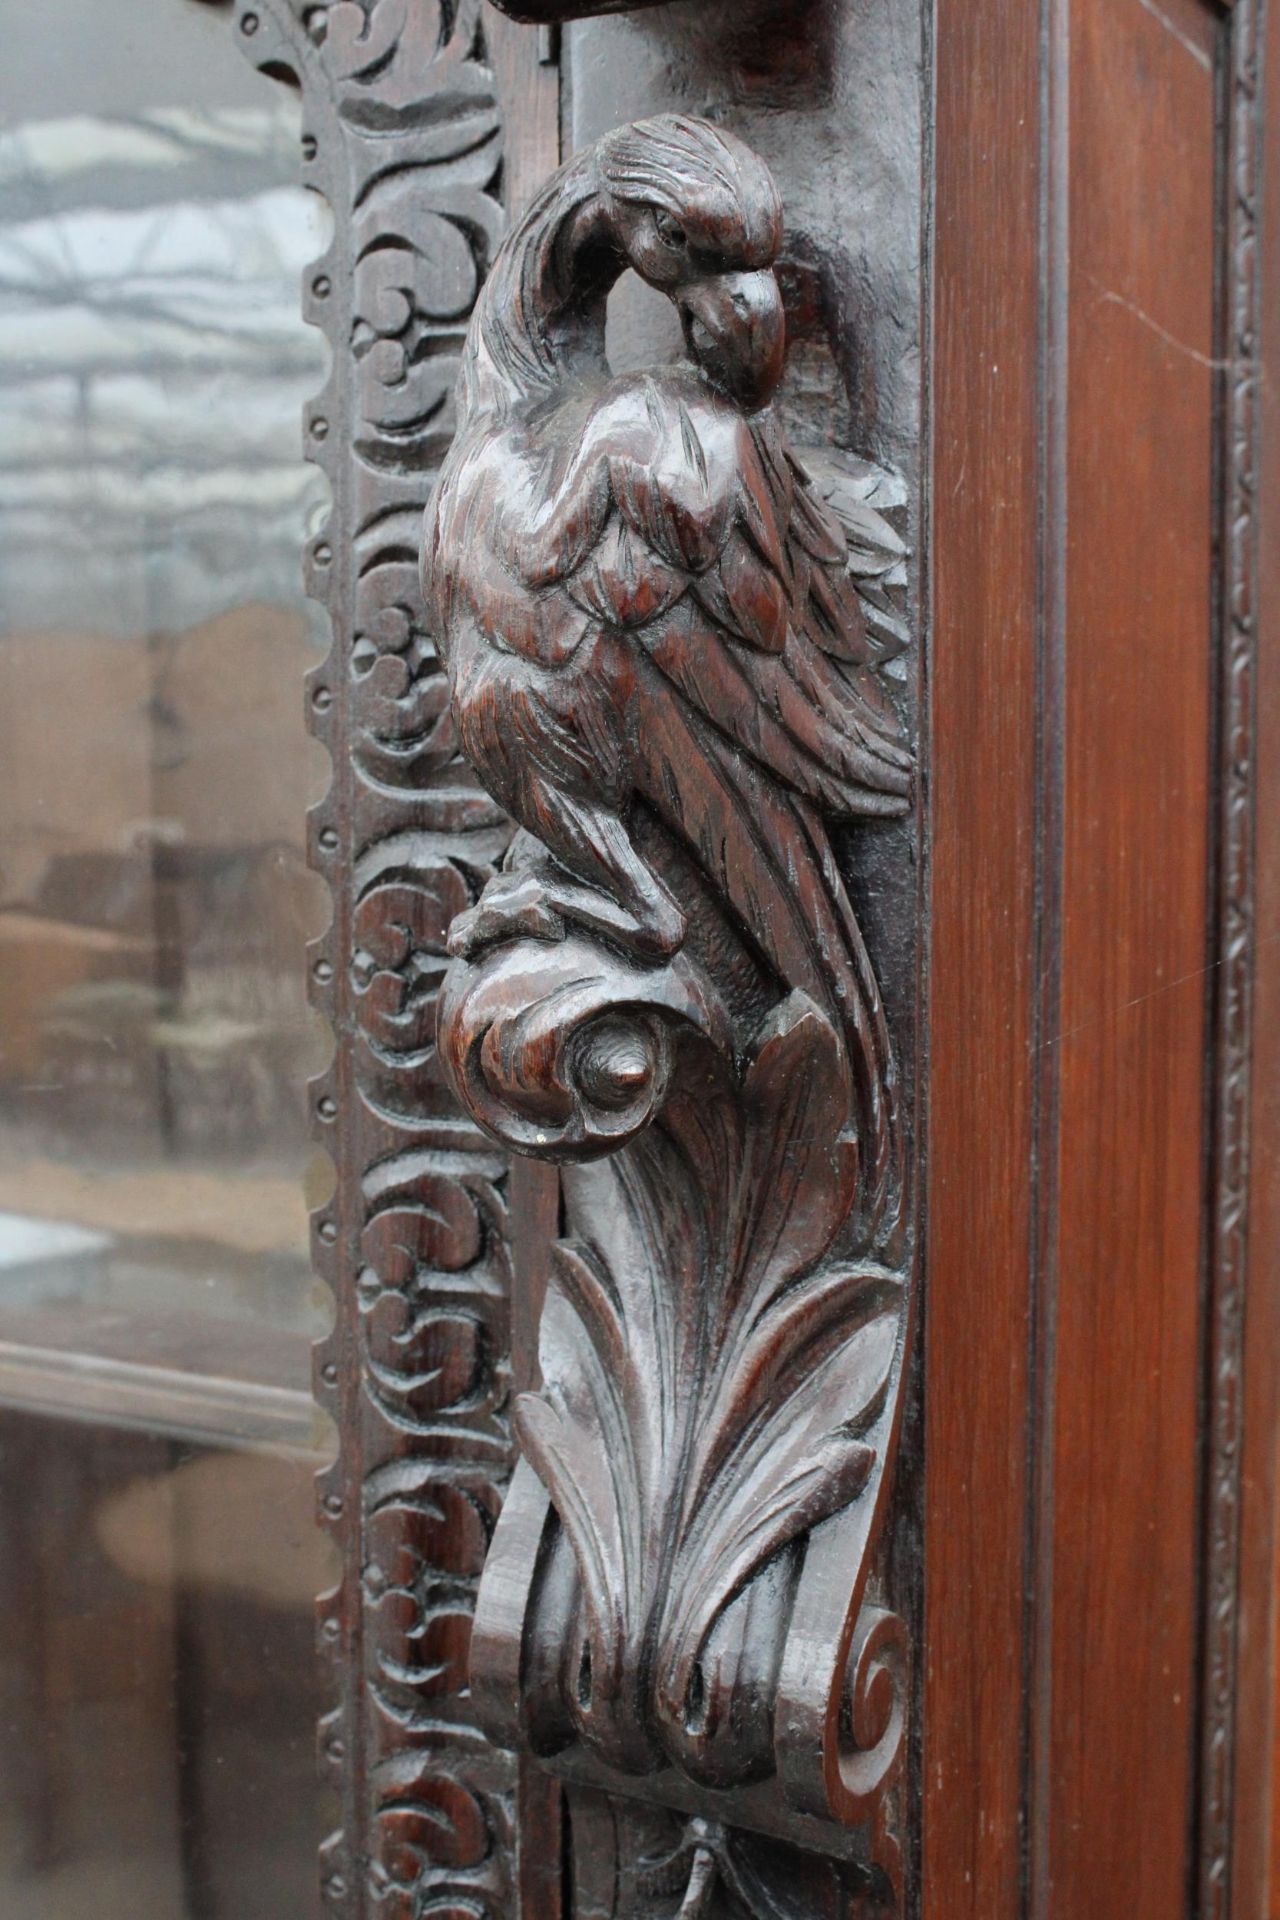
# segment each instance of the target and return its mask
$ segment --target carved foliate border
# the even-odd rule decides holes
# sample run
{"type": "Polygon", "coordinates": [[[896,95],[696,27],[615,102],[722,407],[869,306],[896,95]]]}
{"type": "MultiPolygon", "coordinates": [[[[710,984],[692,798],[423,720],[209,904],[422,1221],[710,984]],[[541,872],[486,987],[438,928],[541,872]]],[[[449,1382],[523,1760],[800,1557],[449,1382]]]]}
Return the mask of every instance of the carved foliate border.
{"type": "Polygon", "coordinates": [[[1262,72],[1265,0],[1236,0],[1226,36],[1223,317],[1221,604],[1218,709],[1217,894],[1213,954],[1213,1153],[1208,1271],[1204,1571],[1197,1914],[1204,1920],[1229,1920],[1234,1804],[1236,1655],[1238,1626],[1249,1149],[1250,1065],[1253,991],[1258,547],[1256,488],[1259,439],[1261,287],[1259,220],[1263,173],[1262,72]]]}
{"type": "Polygon", "coordinates": [[[331,885],[332,923],[308,952],[311,999],[334,1033],[332,1064],[310,1087],[315,1135],[334,1161],[334,1195],[313,1215],[314,1264],[335,1293],[335,1328],[316,1353],[315,1392],[336,1423],[341,1451],[320,1480],[320,1511],[342,1554],[341,1584],[319,1602],[319,1627],[338,1703],[321,1724],[322,1762],[341,1811],[323,1853],[325,1907],[350,1919],[413,1920],[426,1913],[504,1920],[515,1910],[514,1761],[484,1741],[470,1718],[467,1665],[475,1587],[510,1472],[508,1163],[457,1112],[435,1066],[435,1016],[448,924],[484,885],[510,828],[457,756],[444,678],[425,629],[416,572],[422,508],[453,430],[452,394],[467,318],[504,226],[504,130],[480,0],[236,0],[233,31],[257,67],[302,89],[302,176],[330,205],[333,242],[305,275],[304,316],[327,336],[331,374],[304,414],[306,453],[328,477],[331,509],[307,540],[307,589],[330,614],[333,649],[306,683],[310,728],[331,754],[331,787],[309,817],[309,858],[331,885]]]}

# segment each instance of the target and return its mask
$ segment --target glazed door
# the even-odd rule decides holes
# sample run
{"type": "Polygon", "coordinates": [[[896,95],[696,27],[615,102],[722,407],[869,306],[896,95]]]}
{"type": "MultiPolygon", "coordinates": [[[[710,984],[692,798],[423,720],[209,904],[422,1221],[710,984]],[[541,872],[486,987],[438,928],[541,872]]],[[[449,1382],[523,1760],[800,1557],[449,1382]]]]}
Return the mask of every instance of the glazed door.
{"type": "MultiPolygon", "coordinates": [[[[322,1825],[320,1910],[354,1920],[1270,1920],[1280,1895],[1274,1842],[1280,848],[1280,654],[1273,634],[1278,30],[1265,0],[696,0],[596,7],[553,0],[155,0],[244,56],[254,104],[278,91],[289,175],[321,197],[318,238],[282,180],[267,227],[300,269],[306,343],[217,429],[266,431],[306,365],[301,438],[318,492],[238,448],[237,519],[205,480],[226,548],[168,530],[146,548],[164,606],[275,556],[284,525],[331,635],[305,676],[306,721],[328,760],[306,845],[332,906],[304,961],[329,1050],[311,1083],[311,1255],[335,1302],[313,1383],[337,1436],[317,1497],[338,1574],[320,1600],[322,1802],[292,1790],[287,1899],[282,1825],[253,1896],[306,1910],[294,1831],[322,1825]]],[[[244,738],[296,799],[301,745],[244,676],[235,610],[191,701],[228,718],[224,830],[173,761],[186,601],[143,648],[153,940],[146,990],[193,1019],[203,900],[223,903],[228,970],[284,912],[287,867],[235,895],[222,842],[259,833],[244,738]]],[[[18,1010],[48,1002],[53,915],[60,996],[120,985],[124,932],[89,917],[76,808],[56,819],[82,870],[55,914],[56,857],[18,850],[46,895],[5,894],[18,1010]]],[[[221,1156],[288,1145],[270,1092],[303,1068],[251,1043],[221,1156]]],[[[268,1371],[264,1248],[241,1248],[259,1337],[237,1330],[246,1406],[297,1415],[293,1378],[268,1371]]],[[[218,1863],[196,1858],[136,1913],[222,1913],[218,1863]]],[[[191,1118],[173,1013],[154,1080],[166,1141],[191,1118]]],[[[32,699],[17,701],[15,805],[49,772],[32,699]]],[[[54,640],[15,612],[13,654],[43,686],[54,640]]],[[[303,1436],[236,1431],[235,1454],[303,1462],[303,1436]]],[[[45,197],[70,194],[74,137],[43,137],[45,197]]],[[[201,129],[241,181],[249,119],[201,129]]],[[[8,494],[18,604],[42,588],[8,494]]],[[[49,1062],[17,1021],[24,1099],[49,1062]]],[[[44,1015],[81,1076],[91,1039],[44,1015]]],[[[293,1743],[303,1719],[290,1681],[272,1721],[293,1743]]],[[[138,379],[191,314],[178,302],[138,379]]],[[[261,1711],[249,1653],[226,1656],[261,1711]]]]}

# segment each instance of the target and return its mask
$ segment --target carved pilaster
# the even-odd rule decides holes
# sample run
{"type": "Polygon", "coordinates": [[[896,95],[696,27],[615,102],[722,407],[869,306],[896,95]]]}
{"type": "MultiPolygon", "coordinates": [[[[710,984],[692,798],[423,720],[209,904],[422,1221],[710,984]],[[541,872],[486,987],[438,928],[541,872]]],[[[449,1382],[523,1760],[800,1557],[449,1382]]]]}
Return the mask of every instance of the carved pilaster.
{"type": "MultiPolygon", "coordinates": [[[[542,1315],[538,1389],[516,1400],[520,1462],[486,1560],[471,1655],[476,1709],[494,1741],[531,1752],[576,1786],[641,1800],[683,1816],[665,1851],[682,1912],[795,1913],[796,1886],[832,1914],[888,1910],[901,1894],[888,1797],[901,1767],[909,1661],[906,1627],[875,1593],[875,1560],[902,1402],[912,1288],[903,1255],[904,1130],[893,1044],[872,962],[827,836],[829,820],[854,820],[865,835],[910,807],[911,763],[881,671],[901,646],[878,583],[901,559],[901,540],[866,498],[878,478],[855,464],[803,466],[767,408],[782,369],[781,206],[766,167],[742,143],[706,122],[666,115],[612,132],[550,180],[499,254],[470,324],[458,387],[458,430],[427,519],[423,574],[464,748],[487,786],[525,829],[479,901],[454,923],[440,1047],[463,1106],[503,1147],[563,1162],[564,1216],[542,1315]],[[615,379],[603,356],[604,295],[628,265],[670,298],[682,319],[690,363],[615,379]]],[[[642,1880],[652,1849],[621,1841],[613,1907],[578,1886],[582,1913],[663,1914],[667,1895],[642,1880]]],[[[642,1816],[573,1794],[572,1819],[622,1832],[642,1816]]]]}

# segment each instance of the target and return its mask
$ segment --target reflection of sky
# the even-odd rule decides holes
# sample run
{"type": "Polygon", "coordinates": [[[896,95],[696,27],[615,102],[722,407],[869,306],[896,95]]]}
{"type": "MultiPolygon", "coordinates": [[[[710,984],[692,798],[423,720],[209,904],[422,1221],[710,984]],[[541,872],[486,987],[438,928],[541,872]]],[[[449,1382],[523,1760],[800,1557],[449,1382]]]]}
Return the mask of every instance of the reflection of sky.
{"type": "Polygon", "coordinates": [[[0,627],[139,628],[139,571],[145,569],[146,623],[181,629],[250,599],[297,603],[303,526],[324,496],[320,477],[300,464],[300,410],[324,376],[324,345],[298,318],[301,272],[324,244],[327,215],[317,199],[296,185],[296,108],[284,100],[261,108],[156,111],[133,120],[49,119],[0,135],[0,627]]]}

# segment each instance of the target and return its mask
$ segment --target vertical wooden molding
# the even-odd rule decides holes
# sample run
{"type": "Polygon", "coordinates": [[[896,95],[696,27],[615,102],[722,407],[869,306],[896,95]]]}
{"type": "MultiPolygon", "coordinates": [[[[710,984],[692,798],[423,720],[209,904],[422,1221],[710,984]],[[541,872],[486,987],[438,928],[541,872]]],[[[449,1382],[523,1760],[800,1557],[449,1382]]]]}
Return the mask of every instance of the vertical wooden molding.
{"type": "MultiPolygon", "coordinates": [[[[1274,1112],[1250,1067],[1257,947],[1253,838],[1259,823],[1259,555],[1259,344],[1265,328],[1263,217],[1262,7],[1243,3],[1221,17],[1189,7],[1125,22],[1114,8],[1049,3],[1042,42],[1013,32],[1005,9],[984,42],[984,9],[937,6],[933,392],[934,626],[934,874],[928,1364],[925,1892],[947,1914],[1073,1913],[1094,1873],[1106,1875],[1105,1912],[1166,1913],[1184,1879],[1195,1914],[1264,1920],[1274,1732],[1269,1664],[1274,1642],[1275,1394],[1266,1384],[1275,1263],[1245,1214],[1276,1219],[1274,1144],[1263,1171],[1251,1166],[1250,1109],[1273,1140],[1274,1112]],[[1112,900],[1129,942],[1144,928],[1184,958],[1196,864],[1152,914],[1081,828],[1097,790],[1094,737],[1135,738],[1133,689],[1099,689],[1120,659],[1085,613],[1103,527],[1085,435],[1097,435],[1108,350],[1100,320],[1121,312],[1150,333],[1152,304],[1114,273],[1129,243],[1148,269],[1144,220],[1117,200],[1109,266],[1065,244],[1068,220],[1092,243],[1120,155],[1105,146],[1106,88],[1144,85],[1137,41],[1194,94],[1200,180],[1208,178],[1212,129],[1196,70],[1213,66],[1215,37],[1224,63],[1227,162],[1220,249],[1225,325],[1220,349],[1194,324],[1167,325],[1169,354],[1190,343],[1183,378],[1222,381],[1219,762],[1200,774],[1194,748],[1153,761],[1152,785],[1181,808],[1213,790],[1219,882],[1209,952],[1213,1010],[1203,1493],[1198,1531],[1190,1503],[1196,1385],[1187,1372],[1187,1232],[1176,1234],[1177,1284],[1162,1281],[1176,1207],[1138,1192],[1088,1116],[1128,1097],[1118,1062],[1129,1046],[1156,1108],[1162,1048],[1189,1080],[1196,1021],[1171,1018],[1165,986],[1144,1015],[1151,1034],[1137,1038],[1129,1003],[1115,1007],[1116,1034],[1089,1037],[1078,983],[1100,897],[1112,900]],[[969,1088],[948,1074],[948,952],[977,874],[989,881],[1003,939],[999,1034],[988,1037],[965,1006],[967,1059],[1005,1043],[1001,1188],[961,1195],[948,1189],[991,1104],[960,1125],[969,1088]],[[1107,1290],[1087,1225],[1101,1206],[1110,1271],[1127,1251],[1167,1329],[1163,1346],[1143,1338],[1124,1303],[1117,1327],[1151,1385],[1137,1387],[1145,1434],[1164,1433],[1151,1465],[1165,1578],[1126,1558],[1140,1511],[1114,1356],[1105,1417],[1081,1376],[1092,1308],[1107,1290]],[[1017,1406],[1028,1407],[1023,1369],[985,1379],[958,1362],[979,1280],[961,1284],[970,1248],[991,1243],[998,1192],[1000,1298],[981,1312],[1034,1311],[1029,1504],[1013,1496],[960,1519],[967,1494],[1021,1442],[1017,1406]],[[1016,776],[1050,784],[1063,745],[1072,788],[1060,804],[1069,839],[1070,1014],[1055,1019],[1057,810],[1051,786],[1010,819],[1016,776]],[[1126,1848],[1121,1776],[1171,1832],[1194,1797],[1197,1850],[1126,1848]],[[1025,457],[1037,404],[1044,426],[1039,581],[1030,572],[1030,466],[1007,466],[984,507],[993,441],[1025,457]],[[1003,813],[986,831],[962,777],[1016,713],[1026,733],[1000,755],[1003,813]],[[1053,1063],[1038,1066],[1039,1146],[1017,1125],[1032,1042],[1061,1050],[1072,1080],[1060,1125],[1053,1063]],[[1026,361],[1037,196],[1043,307],[1038,403],[1026,361]],[[1026,1645],[1012,1621],[1015,1514],[1030,1516],[1026,1645]],[[1003,575],[985,584],[960,530],[976,516],[1002,537],[1003,575]],[[1022,1648],[1030,1681],[1024,1805],[1013,1772],[1022,1648]],[[1039,924],[1040,1016],[1028,1022],[1021,942],[1039,924]],[[968,727],[955,722],[989,655],[1002,661],[968,727]],[[1039,1194],[1029,1282],[1017,1211],[1027,1191],[1039,1194]],[[1054,1357],[1055,1271],[1070,1313],[1066,1358],[1054,1357]],[[1127,1627],[1168,1664],[1146,1675],[1125,1650],[1127,1627]],[[993,868],[999,828],[1023,832],[1022,857],[993,868]],[[982,374],[1005,405],[1019,376],[1022,413],[982,405],[982,374]],[[1198,1647],[1188,1607],[1197,1561],[1205,1589],[1198,1647]],[[1088,392],[1064,405],[1067,343],[1088,392]],[[1164,1728],[1149,1766],[1132,1764],[1147,1725],[1164,1728]],[[1026,1888],[1015,1884],[1021,1813],[1027,1820],[1026,1888]],[[1232,1829],[1249,1881],[1232,1891],[1232,1829]],[[1069,1174],[1063,1214],[1053,1187],[1057,1155],[1069,1174]],[[1113,1170],[1088,1194],[1080,1162],[1113,1170]],[[1034,622],[1050,636],[1036,683],[1034,622]],[[1016,1652],[1011,1674],[989,1656],[997,1643],[1016,1652]],[[951,1225],[966,1198],[975,1211],[961,1237],[951,1225]],[[971,1690],[956,1681],[981,1648],[971,1690]],[[953,522],[947,476],[965,499],[953,522]],[[1067,100],[1090,124],[1066,128],[1067,100]],[[1039,727],[1038,764],[1022,749],[1039,727]],[[1082,1611],[1086,1562],[1093,1611],[1082,1611]],[[970,891],[951,875],[963,858],[970,891]]],[[[1184,307],[1195,321],[1211,282],[1202,196],[1195,201],[1184,307]]],[[[1135,1135],[1132,1146],[1174,1195],[1190,1180],[1189,1156],[1135,1135]]],[[[1198,659],[1188,635],[1176,654],[1185,694],[1174,720],[1195,722],[1198,659]]],[[[1162,349],[1124,340],[1159,391],[1162,349]]],[[[1190,528],[1199,467],[1170,497],[1190,528]]],[[[1201,406],[1191,398],[1185,439],[1194,460],[1201,406]]],[[[1188,959],[1182,992],[1201,978],[1188,959]]]]}
{"type": "Polygon", "coordinates": [[[1249,1093],[1248,1286],[1244,1325],[1239,1505],[1240,1554],[1235,1675],[1235,1748],[1232,1767],[1231,1920],[1270,1920],[1280,1908],[1280,1701],[1275,1680],[1280,1667],[1280,1227],[1280,113],[1280,32],[1271,6],[1258,16],[1255,31],[1259,100],[1256,224],[1252,265],[1255,270],[1258,434],[1253,472],[1257,573],[1254,605],[1254,859],[1252,1056],[1249,1093]]]}
{"type": "Polygon", "coordinates": [[[1206,1170],[1206,983],[1214,585],[1216,46],[1221,16],[1199,4],[1154,10],[1137,0],[1071,0],[1066,610],[1064,664],[1062,951],[1059,1025],[1045,1040],[1059,1052],[1058,1194],[1051,1242],[1057,1266],[1052,1511],[1049,1518],[1051,1732],[1042,1871],[1051,1913],[1093,1909],[1133,1920],[1166,1920],[1186,1904],[1190,1876],[1197,1643],[1199,1344],[1206,1170]]]}
{"type": "MultiPolygon", "coordinates": [[[[1259,948],[1255,907],[1261,628],[1260,523],[1263,303],[1276,227],[1263,247],[1265,0],[1237,0],[1225,37],[1225,160],[1221,199],[1223,263],[1220,338],[1222,409],[1220,564],[1221,596],[1217,739],[1217,892],[1213,950],[1213,1147],[1207,1314],[1202,1677],[1197,1895],[1200,1920],[1262,1914],[1254,1865],[1252,1902],[1232,1894],[1237,1792],[1251,1793],[1251,1782],[1240,1782],[1237,1698],[1242,1676],[1238,1656],[1242,1608],[1257,1606],[1257,1597],[1242,1581],[1242,1523],[1245,1462],[1247,1298],[1253,1291],[1260,1314],[1268,1312],[1268,1265],[1275,1251],[1250,1231],[1254,976],[1259,948]]],[[[1276,1680],[1267,1665],[1252,1682],[1273,1694],[1276,1680]]]]}
{"type": "Polygon", "coordinates": [[[934,55],[931,446],[931,943],[928,1202],[926,1211],[925,1592],[923,1735],[923,1907],[930,1920],[1016,1920],[1021,1898],[1026,1478],[1031,1292],[1033,1114],[1028,1066],[1035,1037],[1035,887],[1038,569],[1039,16],[1036,7],[981,0],[937,0],[934,55]]]}
{"type": "Polygon", "coordinates": [[[1059,1181],[1060,1061],[1064,823],[1065,682],[1069,580],[1069,477],[1068,473],[1071,108],[1070,96],[1071,0],[1041,0],[1040,249],[1039,397],[1041,432],[1039,491],[1041,627],[1037,699],[1036,948],[1036,1014],[1032,1096],[1035,1104],[1034,1199],[1031,1318],[1031,1404],[1028,1423],[1028,1512],[1025,1617],[1024,1808],[1024,1893],[1027,1915],[1046,1920],[1051,1910],[1049,1814],[1054,1742],[1053,1681],[1056,1340],[1059,1275],[1056,1242],[1059,1181]]]}

